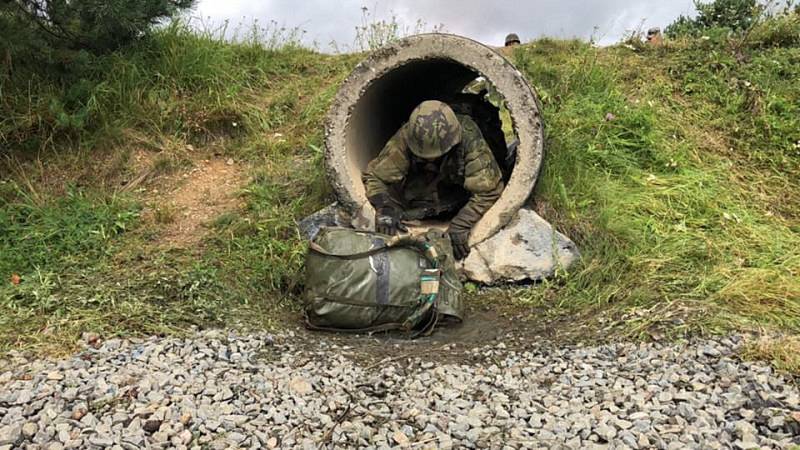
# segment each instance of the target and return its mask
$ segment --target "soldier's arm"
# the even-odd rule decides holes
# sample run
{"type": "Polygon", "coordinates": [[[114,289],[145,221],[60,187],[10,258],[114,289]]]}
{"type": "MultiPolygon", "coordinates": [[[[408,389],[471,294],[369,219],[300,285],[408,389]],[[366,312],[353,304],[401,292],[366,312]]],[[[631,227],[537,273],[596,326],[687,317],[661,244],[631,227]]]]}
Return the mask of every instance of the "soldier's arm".
{"type": "Polygon", "coordinates": [[[369,163],[362,177],[367,197],[377,210],[387,206],[394,208],[399,207],[390,196],[388,186],[400,182],[406,177],[410,163],[406,148],[404,127],[401,127],[386,144],[378,156],[369,163]]]}
{"type": "Polygon", "coordinates": [[[476,124],[467,122],[464,126],[465,164],[464,187],[472,194],[468,202],[451,221],[451,232],[468,232],[472,227],[494,204],[500,196],[504,188],[501,172],[488,144],[482,136],[476,124]]]}

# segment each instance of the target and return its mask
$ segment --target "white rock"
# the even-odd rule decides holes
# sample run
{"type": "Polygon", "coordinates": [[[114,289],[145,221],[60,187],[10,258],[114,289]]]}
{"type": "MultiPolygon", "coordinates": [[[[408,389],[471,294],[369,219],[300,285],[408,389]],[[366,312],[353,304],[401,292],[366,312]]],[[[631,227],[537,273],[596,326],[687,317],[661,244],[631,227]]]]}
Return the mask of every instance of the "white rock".
{"type": "Polygon", "coordinates": [[[18,425],[8,425],[6,426],[0,426],[0,445],[15,445],[22,437],[22,428],[18,425]]]}
{"type": "Polygon", "coordinates": [[[576,245],[568,238],[555,230],[550,224],[530,209],[521,209],[510,223],[494,236],[474,246],[469,255],[460,266],[461,271],[471,280],[485,284],[494,284],[506,282],[534,281],[541,280],[554,275],[558,269],[567,269],[581,257],[576,245]]]}
{"type": "Polygon", "coordinates": [[[292,391],[300,395],[304,395],[310,393],[313,389],[311,385],[305,378],[301,377],[295,377],[290,381],[289,386],[292,391]]]}

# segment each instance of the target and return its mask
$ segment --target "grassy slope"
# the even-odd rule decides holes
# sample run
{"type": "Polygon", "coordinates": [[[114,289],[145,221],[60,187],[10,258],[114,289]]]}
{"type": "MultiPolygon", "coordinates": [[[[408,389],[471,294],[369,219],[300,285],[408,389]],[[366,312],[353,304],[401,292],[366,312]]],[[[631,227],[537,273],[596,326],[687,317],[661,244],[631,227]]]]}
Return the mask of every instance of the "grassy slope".
{"type": "MultiPolygon", "coordinates": [[[[3,84],[2,142],[15,159],[5,162],[0,192],[0,349],[20,347],[51,351],[70,348],[82,330],[113,334],[181,332],[189,327],[238,323],[262,326],[297,304],[298,285],[304,247],[294,228],[294,221],[331,200],[320,170],[321,120],[338,85],[357,61],[359,55],[325,56],[292,47],[268,50],[257,44],[230,45],[176,28],[161,32],[153,42],[100,61],[81,89],[62,93],[46,80],[3,84]],[[157,226],[137,219],[141,199],[136,192],[120,192],[119,182],[132,177],[131,153],[143,149],[155,154],[159,172],[177,171],[196,155],[221,154],[251,162],[252,180],[242,194],[248,207],[219,217],[201,250],[160,249],[157,226]],[[23,276],[17,287],[7,281],[13,272],[23,276]]],[[[582,266],[543,285],[504,293],[522,307],[546,305],[548,313],[609,326],[613,333],[638,337],[651,333],[767,328],[795,335],[800,331],[800,169],[800,99],[792,74],[800,73],[799,46],[768,46],[769,29],[754,33],[755,38],[737,54],[723,41],[678,42],[660,49],[594,48],[581,42],[542,40],[518,49],[513,58],[543,98],[549,152],[536,193],[537,209],[579,244],[585,256],[582,266]]],[[[498,293],[488,291],[474,300],[492,302],[498,293]]],[[[764,346],[762,353],[793,362],[764,346]]]]}

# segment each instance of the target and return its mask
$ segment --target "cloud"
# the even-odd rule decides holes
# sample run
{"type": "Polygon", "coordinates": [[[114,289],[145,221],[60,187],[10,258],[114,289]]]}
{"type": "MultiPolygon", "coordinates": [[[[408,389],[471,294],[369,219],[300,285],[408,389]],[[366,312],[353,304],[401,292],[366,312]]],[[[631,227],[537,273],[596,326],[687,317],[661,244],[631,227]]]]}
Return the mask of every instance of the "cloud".
{"type": "Polygon", "coordinates": [[[216,24],[227,20],[234,24],[250,24],[254,19],[264,24],[274,20],[279,26],[296,27],[306,31],[304,39],[307,44],[316,43],[322,50],[331,49],[330,42],[336,42],[341,49],[354,44],[356,27],[362,23],[362,7],[366,6],[374,19],[389,19],[394,15],[401,24],[412,30],[419,19],[429,26],[442,24],[446,31],[470,37],[490,45],[502,45],[505,34],[515,32],[525,41],[545,36],[566,38],[575,37],[586,39],[593,37],[602,44],[617,42],[629,31],[642,27],[646,29],[655,26],[664,27],[680,15],[694,12],[692,0],[643,0],[634,2],[629,0],[550,0],[489,2],[485,0],[446,0],[442,1],[416,0],[383,0],[376,2],[357,0],[308,0],[304,1],[292,0],[247,1],[243,0],[201,0],[194,14],[216,24]]]}

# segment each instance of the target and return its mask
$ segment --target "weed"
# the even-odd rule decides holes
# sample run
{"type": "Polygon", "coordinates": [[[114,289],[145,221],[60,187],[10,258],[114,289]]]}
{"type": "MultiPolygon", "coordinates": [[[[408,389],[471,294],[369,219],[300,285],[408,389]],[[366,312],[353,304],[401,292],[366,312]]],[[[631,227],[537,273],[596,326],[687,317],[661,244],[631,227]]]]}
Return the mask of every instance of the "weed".
{"type": "Polygon", "coordinates": [[[393,13],[389,19],[377,19],[367,6],[362,6],[362,24],[356,27],[355,49],[359,51],[366,51],[375,50],[395,42],[407,36],[422,33],[427,31],[435,33],[444,32],[444,25],[440,24],[429,27],[426,22],[420,19],[416,21],[413,25],[407,25],[398,20],[398,17],[393,13]]]}
{"type": "Polygon", "coordinates": [[[170,224],[176,221],[177,212],[175,207],[169,204],[162,204],[155,207],[153,211],[154,215],[154,220],[159,224],[170,224]]]}

